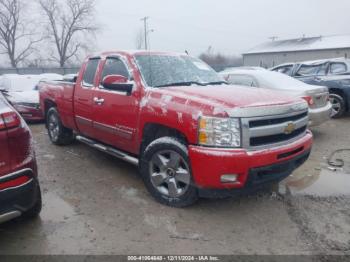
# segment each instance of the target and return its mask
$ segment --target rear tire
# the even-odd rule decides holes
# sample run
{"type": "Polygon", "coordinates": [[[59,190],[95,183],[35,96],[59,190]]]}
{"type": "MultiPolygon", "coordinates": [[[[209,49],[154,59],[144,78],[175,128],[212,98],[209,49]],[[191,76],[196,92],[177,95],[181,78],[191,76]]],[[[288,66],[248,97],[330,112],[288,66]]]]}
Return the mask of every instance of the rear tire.
{"type": "Polygon", "coordinates": [[[50,108],[47,114],[46,120],[46,124],[48,131],[49,136],[51,141],[53,144],[62,146],[63,145],[68,145],[72,143],[74,139],[74,135],[72,130],[65,127],[63,125],[59,116],[59,114],[56,108],[52,107],[53,108],[50,108]]]}
{"type": "Polygon", "coordinates": [[[345,112],[346,106],[344,99],[340,95],[333,93],[331,93],[330,96],[330,100],[332,104],[333,108],[332,114],[332,118],[339,118],[343,116],[345,112]]]}
{"type": "Polygon", "coordinates": [[[188,152],[186,145],[177,139],[172,137],[163,137],[154,141],[149,145],[146,148],[141,157],[140,166],[141,174],[146,187],[150,193],[159,203],[173,207],[185,207],[194,204],[198,199],[198,192],[196,187],[194,186],[188,152]]]}

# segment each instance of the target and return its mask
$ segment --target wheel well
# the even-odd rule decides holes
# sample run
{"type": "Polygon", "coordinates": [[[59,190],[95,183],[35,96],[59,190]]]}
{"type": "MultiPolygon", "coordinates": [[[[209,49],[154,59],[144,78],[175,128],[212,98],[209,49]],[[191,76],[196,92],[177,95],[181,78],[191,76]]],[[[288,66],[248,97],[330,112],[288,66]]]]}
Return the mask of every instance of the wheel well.
{"type": "Polygon", "coordinates": [[[45,119],[46,119],[47,113],[50,109],[50,108],[58,106],[54,102],[50,100],[45,100],[44,106],[45,105],[44,111],[45,115],[45,119]]]}
{"type": "Polygon", "coordinates": [[[347,101],[345,93],[341,90],[339,89],[329,88],[329,93],[331,94],[333,94],[331,93],[336,94],[342,97],[344,100],[345,105],[347,110],[349,109],[348,101],[347,101]]]}
{"type": "Polygon", "coordinates": [[[155,140],[162,137],[169,136],[174,137],[178,139],[184,143],[187,146],[188,142],[185,135],[181,132],[179,130],[162,125],[156,124],[150,123],[152,124],[146,124],[143,130],[143,134],[142,141],[140,149],[140,153],[142,153],[149,144],[155,140]]]}

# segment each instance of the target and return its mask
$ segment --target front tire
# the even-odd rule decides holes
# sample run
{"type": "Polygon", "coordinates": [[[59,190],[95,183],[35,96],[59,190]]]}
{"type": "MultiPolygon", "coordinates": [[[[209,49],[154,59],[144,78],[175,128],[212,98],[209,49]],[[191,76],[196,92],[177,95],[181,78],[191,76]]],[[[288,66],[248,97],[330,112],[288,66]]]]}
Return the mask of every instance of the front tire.
{"type": "Polygon", "coordinates": [[[50,108],[47,114],[46,123],[50,140],[53,144],[62,146],[63,145],[68,145],[72,143],[74,139],[74,135],[72,130],[65,127],[63,125],[59,116],[59,114],[56,108],[52,107],[53,108],[50,108]]]}
{"type": "Polygon", "coordinates": [[[333,109],[332,114],[332,118],[339,118],[343,116],[344,115],[346,106],[345,103],[344,99],[340,95],[332,93],[331,95],[330,93],[330,100],[332,104],[333,109]]]}
{"type": "Polygon", "coordinates": [[[173,207],[185,207],[194,204],[198,199],[198,193],[193,181],[187,147],[177,139],[172,137],[163,137],[154,141],[146,148],[141,157],[140,168],[141,174],[146,187],[150,193],[159,203],[173,207]]]}

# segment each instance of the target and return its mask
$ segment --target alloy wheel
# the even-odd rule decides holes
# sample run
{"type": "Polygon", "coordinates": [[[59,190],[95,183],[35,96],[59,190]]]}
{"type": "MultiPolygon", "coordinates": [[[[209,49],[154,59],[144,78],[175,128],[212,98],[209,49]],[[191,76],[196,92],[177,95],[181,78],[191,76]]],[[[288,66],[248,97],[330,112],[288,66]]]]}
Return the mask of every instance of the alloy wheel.
{"type": "Polygon", "coordinates": [[[330,96],[330,101],[332,105],[332,115],[337,115],[341,110],[341,106],[342,108],[341,102],[338,98],[334,96],[330,96]]]}
{"type": "Polygon", "coordinates": [[[191,179],[191,173],[188,165],[184,159],[180,154],[175,151],[171,150],[166,150],[155,153],[152,158],[149,165],[149,170],[152,184],[160,193],[169,197],[174,198],[181,196],[185,194],[190,185],[191,179]]]}
{"type": "Polygon", "coordinates": [[[50,134],[51,139],[54,141],[56,141],[58,139],[59,133],[59,127],[58,118],[53,114],[52,113],[49,117],[48,130],[50,134]]]}

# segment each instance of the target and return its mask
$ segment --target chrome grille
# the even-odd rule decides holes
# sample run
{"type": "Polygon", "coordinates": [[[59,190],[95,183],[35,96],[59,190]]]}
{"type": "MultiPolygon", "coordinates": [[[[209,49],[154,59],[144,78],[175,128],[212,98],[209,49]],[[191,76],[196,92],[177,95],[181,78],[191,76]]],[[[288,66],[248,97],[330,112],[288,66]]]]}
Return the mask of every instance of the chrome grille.
{"type": "Polygon", "coordinates": [[[243,135],[242,139],[244,148],[255,150],[281,145],[287,144],[294,140],[296,140],[305,135],[307,129],[308,121],[309,123],[308,110],[300,111],[287,114],[272,116],[261,117],[251,118],[242,118],[243,135]]]}

